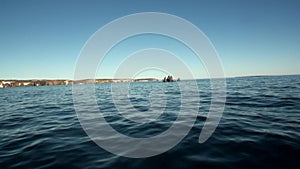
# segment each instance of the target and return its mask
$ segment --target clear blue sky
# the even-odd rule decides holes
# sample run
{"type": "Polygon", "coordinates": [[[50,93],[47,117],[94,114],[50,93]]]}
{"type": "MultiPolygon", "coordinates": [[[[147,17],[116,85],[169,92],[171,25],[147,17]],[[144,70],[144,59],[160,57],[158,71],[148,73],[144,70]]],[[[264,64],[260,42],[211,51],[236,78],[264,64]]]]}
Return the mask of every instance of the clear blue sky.
{"type": "MultiPolygon", "coordinates": [[[[72,79],[77,57],[81,49],[90,36],[101,27],[113,20],[126,15],[139,12],[161,12],[173,14],[188,20],[204,32],[214,45],[222,61],[226,76],[268,75],[295,74],[300,74],[300,1],[283,0],[279,1],[273,0],[239,0],[183,1],[171,0],[167,1],[155,0],[128,0],[116,1],[112,0],[104,1],[47,0],[0,0],[0,79],[50,79],[63,78],[72,79]]],[[[104,72],[103,77],[110,77],[110,72],[104,72]]],[[[198,78],[202,78],[200,73],[198,78]]]]}

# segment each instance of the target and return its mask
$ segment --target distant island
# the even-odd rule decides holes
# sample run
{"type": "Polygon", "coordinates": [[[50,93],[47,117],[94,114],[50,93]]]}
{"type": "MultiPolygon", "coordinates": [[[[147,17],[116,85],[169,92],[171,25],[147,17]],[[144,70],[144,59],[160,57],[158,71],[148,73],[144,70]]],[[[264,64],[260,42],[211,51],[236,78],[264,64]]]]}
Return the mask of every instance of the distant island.
{"type": "Polygon", "coordinates": [[[71,80],[61,80],[63,79],[57,80],[0,80],[0,88],[16,87],[29,86],[44,86],[63,85],[82,84],[102,83],[106,83],[123,82],[148,82],[159,81],[159,79],[153,78],[142,78],[138,79],[94,79],[76,80],[77,81],[71,80]]]}

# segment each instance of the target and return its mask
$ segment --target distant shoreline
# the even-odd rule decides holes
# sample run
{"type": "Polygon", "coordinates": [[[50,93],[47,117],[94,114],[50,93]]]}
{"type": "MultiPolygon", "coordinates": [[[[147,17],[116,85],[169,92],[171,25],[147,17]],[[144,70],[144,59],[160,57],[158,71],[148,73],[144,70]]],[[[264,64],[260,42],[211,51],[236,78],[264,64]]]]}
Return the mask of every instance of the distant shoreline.
{"type": "MultiPolygon", "coordinates": [[[[0,88],[14,87],[31,86],[46,86],[63,85],[82,84],[103,83],[125,82],[145,82],[162,81],[162,79],[152,78],[143,78],[135,79],[125,78],[115,79],[106,78],[102,79],[85,79],[79,80],[73,81],[75,80],[61,79],[35,79],[27,80],[7,79],[0,79],[0,88]]],[[[286,76],[299,76],[300,74],[289,74],[285,75],[256,75],[228,77],[224,77],[227,79],[236,78],[245,78],[249,77],[253,78],[258,77],[265,77],[286,76]]],[[[194,80],[209,80],[210,78],[198,78],[194,80]]],[[[185,80],[193,80],[191,79],[182,79],[185,80]]],[[[210,79],[219,79],[217,78],[212,78],[210,79]]]]}
{"type": "Polygon", "coordinates": [[[46,86],[63,85],[82,84],[102,83],[108,83],[127,82],[148,82],[159,81],[159,79],[153,78],[142,78],[138,79],[93,79],[73,80],[60,79],[58,80],[45,80],[47,79],[41,80],[0,80],[0,88],[20,87],[27,86],[46,86]]]}
{"type": "MultiPolygon", "coordinates": [[[[32,81],[37,80],[35,81],[42,80],[68,80],[72,81],[74,80],[68,79],[62,79],[42,78],[30,78],[26,79],[10,78],[12,79],[6,78],[2,78],[4,79],[0,79],[0,81],[32,81]]],[[[249,77],[260,77],[277,76],[295,76],[300,75],[300,73],[298,74],[285,74],[279,75],[281,74],[267,75],[248,75],[234,76],[230,76],[224,78],[232,78],[249,77]]],[[[105,80],[109,79],[110,80],[115,79],[113,78],[96,78],[99,80],[105,80]]],[[[163,79],[153,78],[138,78],[135,80],[140,79],[156,79],[161,80],[163,79]]],[[[202,78],[195,78],[198,79],[209,79],[208,77],[204,77],[202,78]]],[[[130,78],[116,78],[116,80],[119,79],[132,79],[130,78]]],[[[182,79],[185,80],[191,80],[189,79],[182,79]]],[[[83,80],[88,80],[86,79],[80,79],[83,80]]],[[[90,80],[92,80],[91,78],[90,80]]]]}

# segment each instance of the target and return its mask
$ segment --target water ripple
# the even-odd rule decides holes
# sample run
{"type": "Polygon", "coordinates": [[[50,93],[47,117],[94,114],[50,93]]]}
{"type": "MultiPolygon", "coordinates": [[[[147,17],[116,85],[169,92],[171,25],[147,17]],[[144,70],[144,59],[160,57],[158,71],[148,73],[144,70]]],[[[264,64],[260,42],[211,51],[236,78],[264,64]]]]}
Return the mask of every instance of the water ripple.
{"type": "MultiPolygon", "coordinates": [[[[227,79],[227,100],[225,110],[219,125],[215,132],[207,142],[200,145],[197,141],[208,111],[211,99],[211,93],[209,80],[199,80],[200,104],[199,115],[189,134],[176,146],[167,152],[154,157],[142,159],[131,159],[112,155],[96,145],[86,134],[81,127],[73,106],[72,91],[70,86],[25,87],[0,89],[0,168],[112,168],[219,168],[297,168],[300,154],[300,76],[274,76],[269,77],[248,77],[227,79]]],[[[154,89],[160,89],[166,97],[161,97],[159,101],[166,101],[166,108],[156,106],[155,109],[164,110],[162,114],[149,123],[141,124],[127,119],[118,113],[111,95],[110,83],[96,85],[97,102],[104,117],[118,131],[130,136],[147,138],[159,134],[169,128],[176,119],[180,108],[180,92],[176,83],[165,83],[155,82],[153,83],[132,83],[128,96],[133,107],[141,113],[151,113],[149,96],[154,89]]],[[[197,99],[190,97],[189,105],[193,105],[197,99]]],[[[117,139],[113,135],[107,139],[117,139]]]]}

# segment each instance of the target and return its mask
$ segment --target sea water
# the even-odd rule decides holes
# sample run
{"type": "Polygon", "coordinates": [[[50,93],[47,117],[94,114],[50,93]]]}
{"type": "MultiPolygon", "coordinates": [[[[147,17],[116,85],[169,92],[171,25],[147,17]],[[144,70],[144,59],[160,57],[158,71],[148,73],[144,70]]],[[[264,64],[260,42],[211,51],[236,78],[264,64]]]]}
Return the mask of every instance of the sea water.
{"type": "MultiPolygon", "coordinates": [[[[273,168],[299,168],[300,146],[300,75],[291,76],[269,76],[230,78],[226,79],[227,86],[225,110],[218,126],[214,133],[206,142],[199,144],[198,138],[205,121],[211,102],[211,92],[209,80],[197,80],[200,96],[200,105],[197,119],[187,136],[177,145],[168,151],[159,155],[147,158],[130,158],[114,155],[100,147],[90,139],[81,126],[74,108],[72,93],[72,86],[50,86],[28,87],[6,88],[0,89],[0,168],[117,168],[150,168],[184,168],[188,169],[213,168],[273,168]]],[[[148,124],[140,125],[125,118],[118,111],[110,94],[111,83],[95,84],[96,99],[100,110],[114,129],[131,137],[141,137],[145,138],[157,135],[168,129],[176,119],[180,110],[180,91],[177,83],[145,82],[139,82],[130,84],[129,95],[130,103],[142,116],[150,110],[151,105],[149,95],[153,89],[160,89],[165,95],[155,99],[165,104],[164,112],[157,121],[153,121],[148,124]]],[[[178,83],[187,83],[185,80],[178,83]]],[[[123,85],[122,82],[114,85],[123,85]]]]}

